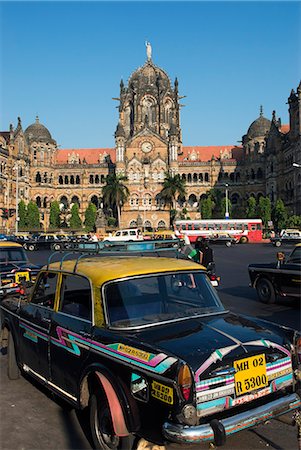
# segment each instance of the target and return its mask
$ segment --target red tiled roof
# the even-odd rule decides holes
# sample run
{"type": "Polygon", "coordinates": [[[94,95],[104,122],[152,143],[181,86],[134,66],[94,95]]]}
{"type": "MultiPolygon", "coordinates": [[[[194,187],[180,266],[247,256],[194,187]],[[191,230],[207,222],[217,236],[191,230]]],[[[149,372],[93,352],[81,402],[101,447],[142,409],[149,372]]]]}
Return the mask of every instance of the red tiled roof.
{"type": "Polygon", "coordinates": [[[186,146],[188,147],[183,146],[182,149],[183,154],[178,157],[179,162],[190,161],[200,161],[204,162],[209,161],[213,158],[229,159],[233,159],[240,160],[242,156],[243,152],[243,147],[227,146],[186,146]],[[191,154],[195,154],[195,158],[191,158],[191,154]]]}
{"type": "Polygon", "coordinates": [[[285,125],[281,125],[280,130],[281,133],[286,134],[290,131],[290,127],[289,124],[283,124],[285,125]]]}
{"type": "Polygon", "coordinates": [[[104,155],[110,155],[112,163],[115,163],[116,159],[116,150],[113,148],[94,148],[90,149],[59,149],[56,154],[56,164],[64,164],[68,163],[68,157],[74,153],[74,154],[79,156],[81,163],[85,160],[86,164],[98,164],[103,162],[104,155]]]}

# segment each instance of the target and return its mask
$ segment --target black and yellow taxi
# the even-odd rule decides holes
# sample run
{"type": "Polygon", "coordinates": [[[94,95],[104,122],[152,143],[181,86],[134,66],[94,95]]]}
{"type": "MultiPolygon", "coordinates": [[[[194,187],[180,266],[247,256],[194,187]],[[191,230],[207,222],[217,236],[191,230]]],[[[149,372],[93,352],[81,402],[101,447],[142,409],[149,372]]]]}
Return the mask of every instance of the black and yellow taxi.
{"type": "Polygon", "coordinates": [[[94,448],[109,450],[122,448],[133,449],[136,436],[160,444],[171,442],[186,445],[212,441],[221,446],[229,435],[300,407],[300,378],[301,338],[297,331],[245,316],[237,316],[224,308],[203,267],[193,261],[163,257],[95,256],[81,254],[76,258],[47,264],[40,271],[31,294],[23,298],[8,297],[1,303],[2,323],[2,342],[8,344],[8,374],[11,379],[18,377],[20,368],[78,409],[88,408],[94,448]]]}
{"type": "Polygon", "coordinates": [[[35,265],[29,262],[26,252],[21,244],[7,240],[7,241],[0,241],[0,299],[5,295],[15,292],[18,292],[22,283],[25,282],[35,281],[38,272],[41,266],[35,265]]]}
{"type": "Polygon", "coordinates": [[[277,261],[270,263],[261,263],[249,264],[248,269],[251,283],[250,286],[256,288],[258,297],[262,302],[271,304],[275,302],[278,296],[284,298],[290,298],[301,299],[301,244],[297,244],[287,258],[283,252],[277,252],[277,261]]]}

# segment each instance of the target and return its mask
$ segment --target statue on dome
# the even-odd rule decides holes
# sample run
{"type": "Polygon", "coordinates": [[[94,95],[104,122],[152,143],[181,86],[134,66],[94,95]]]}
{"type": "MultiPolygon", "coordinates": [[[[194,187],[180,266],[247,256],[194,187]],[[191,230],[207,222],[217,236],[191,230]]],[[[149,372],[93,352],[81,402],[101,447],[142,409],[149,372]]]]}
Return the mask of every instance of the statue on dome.
{"type": "Polygon", "coordinates": [[[146,41],[145,43],[146,47],[147,59],[149,61],[151,61],[152,52],[152,48],[150,42],[146,41]]]}

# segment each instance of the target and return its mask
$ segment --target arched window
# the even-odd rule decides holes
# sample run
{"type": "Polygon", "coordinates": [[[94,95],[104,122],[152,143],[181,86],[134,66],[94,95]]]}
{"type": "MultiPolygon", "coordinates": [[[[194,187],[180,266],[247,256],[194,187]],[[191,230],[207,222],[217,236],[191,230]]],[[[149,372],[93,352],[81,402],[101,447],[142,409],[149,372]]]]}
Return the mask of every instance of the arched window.
{"type": "Polygon", "coordinates": [[[137,221],[135,220],[131,220],[131,222],[129,224],[129,228],[136,228],[137,226],[137,221]]]}
{"type": "Polygon", "coordinates": [[[181,177],[184,182],[186,182],[186,174],[182,174],[182,176],[181,177]]]}
{"type": "Polygon", "coordinates": [[[231,196],[231,201],[232,205],[237,205],[239,202],[239,194],[235,193],[234,192],[231,196]]]}
{"type": "Polygon", "coordinates": [[[186,200],[185,196],[181,197],[182,196],[178,196],[177,201],[178,205],[182,208],[184,205],[186,200]]]}
{"type": "Polygon", "coordinates": [[[142,200],[143,207],[144,206],[148,206],[152,204],[152,198],[150,194],[144,194],[142,200]]]}
{"type": "Polygon", "coordinates": [[[67,175],[65,175],[64,179],[64,183],[67,184],[69,184],[69,179],[67,175]]]}
{"type": "Polygon", "coordinates": [[[99,203],[98,198],[96,195],[93,195],[91,198],[91,203],[93,203],[96,207],[97,208],[99,207],[99,203]]]}
{"type": "Polygon", "coordinates": [[[232,173],[234,172],[230,173],[230,181],[234,182],[234,173],[232,173]]]}
{"type": "Polygon", "coordinates": [[[192,176],[190,172],[187,177],[187,182],[190,183],[192,182],[192,176]]]}
{"type": "Polygon", "coordinates": [[[71,203],[74,204],[78,204],[78,206],[80,206],[80,202],[78,196],[73,196],[71,200],[71,203]]]}
{"type": "Polygon", "coordinates": [[[89,183],[92,184],[94,184],[94,176],[92,175],[90,175],[89,179],[89,183]]]}
{"type": "Polygon", "coordinates": [[[164,229],[168,228],[166,226],[166,224],[164,220],[160,220],[158,223],[158,229],[164,229]]]}
{"type": "Polygon", "coordinates": [[[197,207],[198,201],[197,203],[197,198],[195,194],[191,194],[188,199],[188,203],[190,207],[197,207]]]}
{"type": "Polygon", "coordinates": [[[205,176],[205,182],[209,182],[209,175],[206,171],[205,176]]]}
{"type": "Polygon", "coordinates": [[[63,178],[60,174],[58,181],[61,186],[63,183],[63,178]]]}
{"type": "Polygon", "coordinates": [[[47,197],[44,197],[43,204],[43,208],[47,208],[47,197]]]}
{"type": "Polygon", "coordinates": [[[35,180],[37,183],[41,183],[41,177],[40,172],[37,172],[35,179],[35,180]]]}
{"type": "Polygon", "coordinates": [[[137,194],[133,194],[130,199],[130,205],[134,207],[139,205],[139,198],[137,194]]]}
{"type": "Polygon", "coordinates": [[[80,176],[78,175],[76,175],[76,184],[79,185],[80,183],[80,176]]]}
{"type": "Polygon", "coordinates": [[[198,176],[195,172],[193,175],[193,181],[195,184],[198,180],[198,176]]]}
{"type": "Polygon", "coordinates": [[[105,182],[106,177],[103,175],[101,175],[100,181],[101,179],[101,184],[104,184],[105,182]]]}
{"type": "Polygon", "coordinates": [[[71,175],[70,178],[70,184],[74,185],[74,175],[71,175]]]}
{"type": "Polygon", "coordinates": [[[44,172],[44,177],[43,175],[44,181],[44,183],[47,183],[48,181],[48,176],[47,172],[44,172]]]}
{"type": "Polygon", "coordinates": [[[62,196],[60,200],[60,207],[61,211],[67,209],[68,207],[68,200],[66,196],[62,196]]]}
{"type": "Polygon", "coordinates": [[[99,181],[99,175],[96,175],[95,178],[95,184],[99,184],[100,179],[99,181]]]}
{"type": "Polygon", "coordinates": [[[38,207],[39,209],[41,206],[41,197],[39,196],[37,197],[36,198],[36,204],[38,207]]]}
{"type": "Polygon", "coordinates": [[[203,182],[203,174],[201,173],[199,173],[199,181],[202,182],[203,182]]]}
{"type": "Polygon", "coordinates": [[[257,179],[262,179],[263,177],[263,173],[261,168],[258,168],[257,173],[257,179]]]}

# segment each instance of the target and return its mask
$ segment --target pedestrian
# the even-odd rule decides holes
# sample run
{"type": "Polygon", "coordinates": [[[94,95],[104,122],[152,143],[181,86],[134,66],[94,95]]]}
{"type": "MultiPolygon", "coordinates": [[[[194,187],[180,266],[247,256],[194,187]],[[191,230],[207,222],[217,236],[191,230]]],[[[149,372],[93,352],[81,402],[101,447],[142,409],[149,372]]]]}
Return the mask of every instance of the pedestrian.
{"type": "Polygon", "coordinates": [[[90,235],[89,240],[94,242],[98,242],[98,239],[95,233],[94,232],[90,232],[90,235]]]}
{"type": "Polygon", "coordinates": [[[213,255],[213,251],[209,246],[208,240],[204,237],[198,237],[195,243],[195,248],[199,253],[199,260],[200,264],[201,264],[207,268],[209,263],[213,263],[214,262],[213,255]]]}

